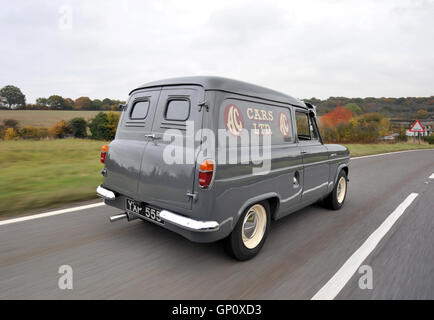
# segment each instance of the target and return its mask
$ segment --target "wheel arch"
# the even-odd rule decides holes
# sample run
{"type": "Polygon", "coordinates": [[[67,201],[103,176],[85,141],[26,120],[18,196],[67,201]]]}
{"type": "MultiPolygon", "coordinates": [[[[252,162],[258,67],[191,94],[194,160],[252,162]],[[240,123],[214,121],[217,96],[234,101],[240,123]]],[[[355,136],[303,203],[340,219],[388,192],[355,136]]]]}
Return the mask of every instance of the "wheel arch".
{"type": "Polygon", "coordinates": [[[264,194],[248,199],[239,210],[235,219],[234,220],[233,226],[235,227],[240,217],[245,210],[250,206],[255,204],[256,203],[264,201],[268,201],[270,208],[270,215],[273,220],[275,216],[278,211],[280,204],[280,197],[277,193],[273,192],[268,193],[264,194]]]}

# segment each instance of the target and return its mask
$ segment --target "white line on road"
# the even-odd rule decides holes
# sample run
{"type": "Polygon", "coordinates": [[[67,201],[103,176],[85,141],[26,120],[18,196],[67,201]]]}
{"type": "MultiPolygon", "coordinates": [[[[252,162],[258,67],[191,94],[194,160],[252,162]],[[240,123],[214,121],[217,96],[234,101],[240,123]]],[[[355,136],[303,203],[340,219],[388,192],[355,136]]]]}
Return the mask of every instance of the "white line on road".
{"type": "Polygon", "coordinates": [[[366,158],[375,157],[387,155],[391,155],[395,154],[411,152],[422,151],[433,151],[434,149],[420,149],[416,150],[408,150],[391,152],[378,154],[369,155],[356,157],[351,157],[351,160],[354,160],[366,158]]]}
{"type": "Polygon", "coordinates": [[[430,177],[428,178],[433,179],[434,179],[434,172],[433,175],[432,173],[430,177]]]}
{"type": "Polygon", "coordinates": [[[386,219],[353,254],[336,273],[312,298],[312,300],[331,300],[335,298],[358,269],[363,262],[373,250],[374,250],[381,240],[410,205],[418,195],[417,193],[411,193],[386,219]]]}
{"type": "Polygon", "coordinates": [[[32,215],[27,216],[13,219],[11,219],[0,221],[0,226],[19,222],[25,221],[42,218],[61,214],[66,213],[83,210],[89,209],[101,206],[105,205],[104,204],[104,202],[99,202],[101,203],[98,203],[87,205],[76,207],[65,209],[48,212],[40,214],[32,215]]]}

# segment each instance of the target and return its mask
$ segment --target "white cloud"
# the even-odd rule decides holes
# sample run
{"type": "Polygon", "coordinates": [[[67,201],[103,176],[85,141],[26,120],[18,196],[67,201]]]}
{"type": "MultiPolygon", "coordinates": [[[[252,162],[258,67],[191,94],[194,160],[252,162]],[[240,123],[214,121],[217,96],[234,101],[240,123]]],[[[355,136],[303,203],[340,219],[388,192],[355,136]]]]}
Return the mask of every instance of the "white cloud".
{"type": "Polygon", "coordinates": [[[276,89],[301,98],[337,96],[433,96],[434,70],[434,1],[234,1],[67,1],[56,3],[40,0],[4,3],[0,12],[0,85],[17,84],[32,102],[39,96],[48,96],[55,93],[67,97],[89,96],[93,98],[111,97],[125,99],[132,88],[146,82],[168,77],[204,74],[231,77],[276,89]],[[59,29],[60,7],[67,5],[72,9],[72,28],[68,30],[59,29]]]}

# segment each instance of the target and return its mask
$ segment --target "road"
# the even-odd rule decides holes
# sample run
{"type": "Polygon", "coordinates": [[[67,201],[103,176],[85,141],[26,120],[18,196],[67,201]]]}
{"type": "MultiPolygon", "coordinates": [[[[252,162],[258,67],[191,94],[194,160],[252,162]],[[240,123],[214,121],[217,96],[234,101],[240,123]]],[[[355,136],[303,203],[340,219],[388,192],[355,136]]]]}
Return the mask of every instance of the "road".
{"type": "Polygon", "coordinates": [[[361,289],[358,282],[363,274],[356,272],[338,293],[335,299],[434,299],[434,175],[434,149],[351,159],[350,182],[346,203],[340,211],[332,211],[314,205],[273,223],[271,232],[261,252],[255,259],[240,263],[226,256],[220,243],[196,244],[151,223],[141,221],[109,223],[108,217],[120,211],[104,205],[57,215],[0,225],[0,299],[265,299],[310,299],[334,277],[346,262],[410,194],[417,193],[416,197],[363,261],[372,271],[373,289],[361,289]],[[70,265],[73,271],[73,290],[60,290],[58,285],[60,265],[70,265]]]}

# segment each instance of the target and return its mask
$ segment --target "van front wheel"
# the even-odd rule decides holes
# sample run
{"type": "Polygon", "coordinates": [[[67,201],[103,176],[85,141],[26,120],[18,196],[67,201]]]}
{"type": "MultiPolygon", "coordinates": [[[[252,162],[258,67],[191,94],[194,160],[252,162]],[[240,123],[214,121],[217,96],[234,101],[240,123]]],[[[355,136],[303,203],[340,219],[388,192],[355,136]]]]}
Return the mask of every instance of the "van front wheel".
{"type": "Polygon", "coordinates": [[[257,254],[261,249],[269,232],[270,224],[270,207],[268,202],[264,201],[248,207],[243,213],[239,219],[237,224],[231,234],[226,240],[225,247],[228,253],[235,258],[241,261],[250,259],[257,255],[257,254]]]}
{"type": "Polygon", "coordinates": [[[347,189],[347,176],[345,171],[341,170],[338,176],[337,181],[332,192],[324,199],[324,203],[327,208],[334,210],[339,210],[343,205],[346,197],[347,189]]]}

